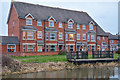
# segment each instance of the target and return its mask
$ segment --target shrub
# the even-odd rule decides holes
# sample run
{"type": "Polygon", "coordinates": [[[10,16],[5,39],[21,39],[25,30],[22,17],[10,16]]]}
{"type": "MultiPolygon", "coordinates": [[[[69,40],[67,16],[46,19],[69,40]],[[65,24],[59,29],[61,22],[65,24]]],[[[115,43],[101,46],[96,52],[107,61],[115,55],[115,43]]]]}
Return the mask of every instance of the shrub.
{"type": "Polygon", "coordinates": [[[120,49],[119,49],[115,52],[118,54],[120,54],[120,49]]]}
{"type": "Polygon", "coordinates": [[[60,50],[58,53],[58,55],[65,55],[66,54],[66,50],[60,50]]]}

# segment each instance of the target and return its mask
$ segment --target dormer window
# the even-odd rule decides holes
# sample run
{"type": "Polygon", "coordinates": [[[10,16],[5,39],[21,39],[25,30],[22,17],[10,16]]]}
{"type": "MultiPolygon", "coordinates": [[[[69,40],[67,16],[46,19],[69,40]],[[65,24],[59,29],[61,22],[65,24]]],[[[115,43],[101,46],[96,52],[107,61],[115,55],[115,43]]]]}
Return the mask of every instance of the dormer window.
{"type": "Polygon", "coordinates": [[[49,27],[54,27],[54,21],[49,21],[49,27]]]}
{"type": "Polygon", "coordinates": [[[68,23],[68,28],[73,28],[73,23],[69,22],[71,23],[68,23]]]}
{"type": "Polygon", "coordinates": [[[27,18],[26,21],[26,25],[32,25],[32,18],[27,18]]]}
{"type": "Polygon", "coordinates": [[[93,28],[94,22],[92,20],[89,24],[89,30],[93,30],[93,28]]]}
{"type": "Polygon", "coordinates": [[[93,30],[93,25],[91,23],[89,26],[90,31],[91,30],[93,30]]]}
{"type": "Polygon", "coordinates": [[[71,19],[69,19],[68,22],[68,28],[73,28],[73,23],[75,22],[71,19]]]}
{"type": "Polygon", "coordinates": [[[40,20],[37,21],[37,26],[42,26],[42,21],[40,20]]]}

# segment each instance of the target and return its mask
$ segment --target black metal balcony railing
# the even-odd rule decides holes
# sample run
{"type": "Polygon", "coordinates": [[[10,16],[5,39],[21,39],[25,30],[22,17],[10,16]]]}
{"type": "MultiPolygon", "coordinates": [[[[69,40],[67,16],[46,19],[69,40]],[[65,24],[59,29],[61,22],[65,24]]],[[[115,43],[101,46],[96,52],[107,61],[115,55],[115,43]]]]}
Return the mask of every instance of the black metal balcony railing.
{"type": "Polygon", "coordinates": [[[92,51],[92,57],[95,58],[113,58],[113,51],[92,51]]]}
{"type": "Polygon", "coordinates": [[[67,58],[67,60],[72,59],[88,59],[88,51],[68,51],[70,52],[66,52],[67,58]]]}

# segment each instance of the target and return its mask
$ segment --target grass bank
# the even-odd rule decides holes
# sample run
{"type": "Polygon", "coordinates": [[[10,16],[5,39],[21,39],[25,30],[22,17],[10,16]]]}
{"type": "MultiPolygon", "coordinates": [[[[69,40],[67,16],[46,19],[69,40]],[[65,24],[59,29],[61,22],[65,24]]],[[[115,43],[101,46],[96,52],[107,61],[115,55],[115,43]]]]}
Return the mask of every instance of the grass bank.
{"type": "MultiPolygon", "coordinates": [[[[39,63],[52,62],[60,62],[58,61],[63,62],[67,61],[66,56],[67,55],[41,55],[39,56],[18,56],[20,57],[10,56],[13,58],[25,63],[39,63]]],[[[114,54],[114,59],[118,58],[120,56],[118,54],[114,54]]],[[[89,54],[88,57],[88,59],[92,59],[92,54],[89,54]]]]}

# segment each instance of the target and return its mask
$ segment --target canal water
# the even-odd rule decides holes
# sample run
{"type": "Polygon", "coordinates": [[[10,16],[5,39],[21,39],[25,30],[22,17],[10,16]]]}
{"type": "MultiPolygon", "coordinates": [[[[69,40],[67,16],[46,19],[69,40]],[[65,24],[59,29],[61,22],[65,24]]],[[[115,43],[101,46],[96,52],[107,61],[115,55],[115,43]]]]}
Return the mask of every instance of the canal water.
{"type": "Polygon", "coordinates": [[[103,68],[83,68],[71,70],[67,70],[55,71],[48,72],[48,71],[39,72],[33,73],[21,74],[17,74],[11,75],[3,76],[3,78],[107,78],[107,80],[112,80],[113,78],[117,78],[114,80],[118,80],[116,79],[120,80],[120,68],[116,67],[105,67],[103,68]]]}

